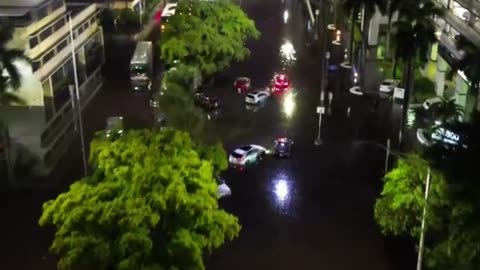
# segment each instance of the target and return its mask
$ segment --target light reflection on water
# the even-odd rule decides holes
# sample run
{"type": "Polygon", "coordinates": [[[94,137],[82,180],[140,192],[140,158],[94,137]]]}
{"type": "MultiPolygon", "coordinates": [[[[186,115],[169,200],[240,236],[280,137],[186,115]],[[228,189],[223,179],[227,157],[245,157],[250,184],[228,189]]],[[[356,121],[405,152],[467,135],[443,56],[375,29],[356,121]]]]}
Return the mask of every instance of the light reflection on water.
{"type": "Polygon", "coordinates": [[[275,210],[276,211],[283,215],[291,216],[295,216],[295,203],[297,200],[297,188],[294,181],[283,171],[279,171],[267,182],[267,186],[269,193],[269,200],[275,210]]]}
{"type": "Polygon", "coordinates": [[[287,39],[284,39],[284,43],[281,45],[280,50],[280,54],[281,60],[284,66],[285,67],[289,67],[294,65],[297,59],[296,58],[296,51],[291,41],[287,39]]]}

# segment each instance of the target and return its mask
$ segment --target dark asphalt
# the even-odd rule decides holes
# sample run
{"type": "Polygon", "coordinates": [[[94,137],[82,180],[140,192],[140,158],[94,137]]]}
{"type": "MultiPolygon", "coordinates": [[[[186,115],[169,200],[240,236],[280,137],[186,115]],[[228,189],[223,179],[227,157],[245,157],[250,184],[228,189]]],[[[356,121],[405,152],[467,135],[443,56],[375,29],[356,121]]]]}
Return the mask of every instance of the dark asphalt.
{"type": "MultiPolygon", "coordinates": [[[[295,139],[294,156],[288,160],[279,160],[269,157],[262,163],[243,172],[226,172],[227,182],[232,190],[232,196],[221,200],[221,205],[239,217],[242,228],[239,238],[221,248],[206,260],[207,269],[277,269],[386,270],[413,268],[415,257],[413,243],[385,238],[381,234],[373,218],[373,204],[380,191],[385,152],[377,147],[357,143],[361,141],[384,143],[394,130],[391,120],[391,108],[388,102],[380,102],[377,110],[372,110],[373,97],[358,97],[348,94],[349,76],[339,71],[330,75],[327,89],[333,93],[331,114],[324,116],[322,131],[323,145],[314,146],[318,128],[318,116],[315,112],[319,102],[320,58],[313,40],[304,33],[307,25],[303,3],[292,0],[242,0],[242,6],[255,21],[262,34],[260,40],[247,43],[253,54],[248,60],[232,66],[207,92],[219,97],[222,107],[220,114],[213,124],[214,132],[222,138],[228,151],[244,143],[252,143],[271,147],[274,138],[287,135],[295,139]],[[296,109],[291,118],[286,118],[282,110],[282,97],[272,97],[264,106],[253,112],[243,104],[243,97],[232,89],[233,79],[238,76],[249,76],[255,88],[265,86],[274,73],[282,70],[280,48],[288,39],[296,49],[296,62],[288,71],[295,95],[296,109]],[[285,9],[289,9],[289,19],[285,25],[283,17],[285,9]],[[309,41],[314,45],[307,48],[309,41]]],[[[36,190],[9,192],[1,195],[4,211],[1,233],[1,269],[44,270],[55,269],[55,259],[47,252],[53,233],[36,225],[41,211],[41,203],[66,189],[71,182],[81,177],[81,163],[79,141],[75,141],[61,166],[60,175],[67,173],[68,177],[57,177],[63,180],[36,190]]],[[[142,128],[151,126],[151,116],[146,96],[133,94],[129,86],[128,63],[134,45],[128,40],[116,40],[114,46],[107,46],[106,84],[84,114],[86,138],[90,142],[93,132],[104,128],[106,116],[123,115],[127,126],[131,128],[142,128]]],[[[340,59],[333,58],[332,63],[339,63],[340,59]]]]}

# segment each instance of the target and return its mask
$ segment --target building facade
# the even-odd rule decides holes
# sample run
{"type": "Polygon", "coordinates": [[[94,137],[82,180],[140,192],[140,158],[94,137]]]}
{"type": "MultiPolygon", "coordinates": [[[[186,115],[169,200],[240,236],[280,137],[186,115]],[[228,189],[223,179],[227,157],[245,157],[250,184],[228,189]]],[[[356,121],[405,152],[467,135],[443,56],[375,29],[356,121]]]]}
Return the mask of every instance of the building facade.
{"type": "Polygon", "coordinates": [[[3,0],[0,4],[0,18],[13,21],[15,28],[14,37],[7,46],[22,49],[32,62],[32,66],[22,62],[15,63],[21,75],[22,84],[17,93],[25,101],[25,105],[2,107],[2,115],[6,120],[10,137],[8,156],[10,163],[16,166],[27,161],[36,174],[46,174],[50,172],[65,153],[75,134],[76,124],[70,87],[75,85],[74,72],[76,70],[78,81],[81,109],[88,104],[100,88],[103,82],[101,67],[104,62],[104,50],[103,33],[99,20],[99,11],[96,4],[67,4],[62,0],[3,0]],[[73,47],[75,51],[76,69],[72,60],[73,47]],[[70,30],[73,29],[73,46],[70,30]]]}
{"type": "MultiPolygon", "coordinates": [[[[434,77],[432,79],[435,84],[435,88],[437,96],[442,96],[455,97],[456,103],[464,109],[467,118],[475,107],[480,108],[475,102],[476,98],[475,93],[470,92],[470,82],[462,71],[462,67],[457,65],[459,61],[463,56],[463,52],[459,51],[456,46],[456,41],[462,36],[471,42],[480,49],[480,0],[433,0],[438,6],[446,9],[445,14],[441,17],[436,16],[434,19],[436,23],[438,42],[432,45],[430,52],[430,60],[435,63],[436,68],[434,77]],[[458,70],[454,75],[450,70],[458,70]]],[[[370,23],[369,34],[369,44],[375,47],[379,44],[379,36],[381,36],[382,29],[386,29],[388,18],[377,12],[373,17],[370,23]]],[[[396,19],[394,15],[393,22],[396,19]]]]}

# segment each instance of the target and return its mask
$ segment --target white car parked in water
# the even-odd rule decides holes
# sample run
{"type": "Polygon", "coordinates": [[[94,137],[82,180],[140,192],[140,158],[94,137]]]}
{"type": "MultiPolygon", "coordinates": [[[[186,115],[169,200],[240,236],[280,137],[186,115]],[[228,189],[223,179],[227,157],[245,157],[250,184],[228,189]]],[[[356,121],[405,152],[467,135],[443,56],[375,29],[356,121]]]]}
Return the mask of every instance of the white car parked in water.
{"type": "Polygon", "coordinates": [[[251,92],[246,95],[245,102],[249,104],[260,104],[264,102],[270,97],[270,93],[267,91],[256,90],[251,92]]]}
{"type": "Polygon", "coordinates": [[[264,158],[266,153],[266,149],[262,146],[256,145],[250,144],[252,145],[246,145],[236,149],[230,154],[229,159],[229,164],[234,167],[244,167],[256,163],[260,161],[264,158]]]}

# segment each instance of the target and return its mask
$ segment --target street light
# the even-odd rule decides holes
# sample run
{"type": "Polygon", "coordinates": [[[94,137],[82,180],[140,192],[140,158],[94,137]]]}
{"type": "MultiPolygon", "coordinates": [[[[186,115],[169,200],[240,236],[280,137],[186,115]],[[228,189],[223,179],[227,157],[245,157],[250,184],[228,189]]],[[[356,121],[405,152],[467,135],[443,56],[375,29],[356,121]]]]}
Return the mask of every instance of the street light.
{"type": "MultiPolygon", "coordinates": [[[[419,242],[419,250],[417,259],[417,263],[416,270],[422,270],[423,259],[424,243],[426,221],[427,211],[428,198],[430,189],[431,171],[430,167],[427,167],[427,173],[425,183],[424,205],[423,209],[421,225],[421,232],[419,242]]],[[[386,151],[385,168],[385,173],[389,172],[388,171],[388,167],[389,155],[391,154],[401,159],[406,160],[406,157],[402,154],[391,151],[390,146],[390,139],[388,139],[386,148],[384,145],[374,142],[366,141],[356,142],[359,144],[367,144],[371,145],[376,146],[386,151]]]]}
{"type": "Polygon", "coordinates": [[[83,128],[83,121],[81,111],[80,97],[79,90],[79,83],[78,79],[76,59],[75,52],[75,48],[73,32],[72,21],[72,16],[70,12],[69,17],[69,21],[70,39],[73,68],[74,68],[74,82],[75,94],[71,98],[76,100],[76,103],[74,107],[74,113],[77,117],[80,135],[82,155],[83,160],[84,172],[85,177],[88,173],[87,160],[85,150],[85,144],[83,128]]]}

